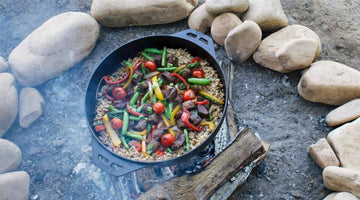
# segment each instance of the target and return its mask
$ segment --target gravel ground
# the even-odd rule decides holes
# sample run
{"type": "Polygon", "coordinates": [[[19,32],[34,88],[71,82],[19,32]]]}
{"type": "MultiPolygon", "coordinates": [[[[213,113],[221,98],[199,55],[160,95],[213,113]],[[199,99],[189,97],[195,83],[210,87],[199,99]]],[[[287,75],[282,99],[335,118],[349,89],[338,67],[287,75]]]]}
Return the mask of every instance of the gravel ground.
{"type": "MultiPolygon", "coordinates": [[[[179,22],[163,25],[145,27],[111,28],[102,27],[96,48],[86,59],[58,77],[38,87],[46,102],[43,116],[27,129],[20,128],[17,120],[4,137],[16,143],[22,150],[24,159],[18,169],[28,171],[31,178],[30,199],[114,199],[116,191],[108,174],[100,170],[91,163],[90,133],[87,128],[83,109],[86,84],[97,63],[112,50],[129,40],[144,36],[156,34],[170,34],[189,28],[184,20],[179,22]]],[[[242,124],[249,126],[271,144],[271,151],[265,160],[249,178],[247,182],[236,190],[230,199],[321,199],[330,192],[323,186],[320,168],[316,166],[307,153],[308,146],[326,135],[331,129],[326,126],[324,118],[333,107],[304,101],[298,94],[296,88],[301,76],[301,70],[284,75],[259,66],[251,59],[243,65],[236,65],[235,94],[235,109],[242,124]]],[[[343,14],[346,10],[335,6],[331,9],[339,9],[340,14],[335,16],[334,12],[325,12],[324,7],[317,1],[308,0],[297,2],[289,0],[282,0],[283,6],[291,24],[296,23],[306,25],[318,33],[323,43],[323,52],[318,60],[325,59],[337,60],[351,66],[358,62],[355,52],[357,43],[348,41],[345,37],[351,37],[351,32],[358,34],[357,28],[353,27],[347,31],[345,23],[350,23],[352,18],[356,19],[357,13],[350,16],[343,14]],[[336,28],[339,23],[342,30],[336,28]]],[[[0,56],[7,58],[13,48],[37,27],[52,16],[67,11],[81,11],[89,13],[91,0],[72,1],[68,0],[22,0],[0,0],[0,56]]],[[[216,46],[217,60],[227,61],[224,48],[216,46]]],[[[345,0],[336,3],[349,2],[345,0]]]]}

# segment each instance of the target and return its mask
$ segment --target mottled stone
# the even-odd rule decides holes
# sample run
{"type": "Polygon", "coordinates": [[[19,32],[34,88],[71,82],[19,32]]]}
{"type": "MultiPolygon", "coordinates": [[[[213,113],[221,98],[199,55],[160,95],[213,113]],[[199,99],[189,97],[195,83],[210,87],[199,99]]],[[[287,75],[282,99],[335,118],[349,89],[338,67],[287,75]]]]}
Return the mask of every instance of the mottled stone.
{"type": "Polygon", "coordinates": [[[202,5],[195,9],[190,15],[188,20],[188,24],[190,28],[196,30],[200,32],[205,33],[209,31],[212,23],[216,16],[215,14],[212,14],[206,11],[205,6],[205,4],[202,4],[202,5]]]}
{"type": "Polygon", "coordinates": [[[28,200],[29,198],[29,192],[30,178],[27,172],[23,171],[19,171],[15,172],[9,172],[11,173],[0,174],[0,199],[3,200],[28,200]]]}
{"type": "Polygon", "coordinates": [[[352,122],[345,124],[338,128],[330,132],[327,137],[327,140],[335,152],[340,162],[342,167],[356,170],[360,170],[360,132],[360,118],[352,122]]]}
{"type": "Polygon", "coordinates": [[[159,24],[164,24],[181,20],[189,16],[193,10],[198,4],[198,0],[160,0],[138,0],[134,1],[124,0],[93,0],[91,7],[91,15],[100,23],[105,26],[112,27],[139,26],[159,24]]]}
{"type": "Polygon", "coordinates": [[[208,0],[205,2],[206,8],[206,10],[210,13],[217,14],[226,13],[224,12],[242,13],[246,11],[249,7],[249,0],[208,0]]]}
{"type": "Polygon", "coordinates": [[[211,26],[211,35],[215,42],[220,45],[224,46],[224,43],[227,36],[230,31],[238,25],[242,23],[242,22],[238,16],[233,13],[223,13],[215,18],[211,26]]]}
{"type": "Polygon", "coordinates": [[[15,84],[15,79],[13,75],[9,73],[0,73],[0,127],[0,137],[2,137],[12,125],[16,118],[18,109],[18,97],[17,90],[15,84]]]}
{"type": "Polygon", "coordinates": [[[334,200],[359,200],[356,196],[348,192],[341,192],[337,194],[336,195],[334,198],[334,200]]]}
{"type": "Polygon", "coordinates": [[[360,117],[360,99],[355,99],[344,104],[333,110],[329,113],[327,114],[326,118],[326,122],[328,126],[336,126],[353,120],[359,117],[360,117]]]}
{"type": "Polygon", "coordinates": [[[326,187],[331,190],[343,192],[349,192],[353,194],[359,198],[360,196],[360,171],[349,169],[338,167],[332,166],[328,166],[330,167],[326,167],[323,171],[323,179],[325,187],[326,187]]]}
{"type": "Polygon", "coordinates": [[[4,58],[0,56],[0,72],[4,72],[7,71],[8,67],[8,64],[4,58]]]}
{"type": "Polygon", "coordinates": [[[79,12],[66,12],[53,17],[48,20],[36,29],[21,42],[11,53],[8,60],[12,71],[20,84],[27,86],[34,86],[43,83],[69,69],[77,63],[89,55],[96,43],[99,33],[99,27],[96,21],[88,14],[79,12]]]}
{"type": "Polygon", "coordinates": [[[249,0],[250,6],[248,10],[243,14],[242,18],[243,21],[248,20],[254,21],[255,22],[260,26],[263,31],[275,31],[288,25],[288,21],[286,17],[282,8],[280,0],[249,0]]]}
{"type": "Polygon", "coordinates": [[[245,22],[237,26],[229,32],[225,40],[225,46],[226,52],[228,56],[231,60],[238,61],[242,63],[246,61],[252,54],[257,48],[261,42],[262,34],[260,27],[254,22],[250,21],[245,21],[245,22]]]}
{"type": "Polygon", "coordinates": [[[22,153],[19,147],[15,144],[10,141],[4,139],[0,139],[0,174],[6,172],[13,170],[17,168],[21,162],[22,158],[22,153]]]}
{"type": "Polygon", "coordinates": [[[322,168],[324,168],[328,166],[340,166],[340,163],[333,150],[325,138],[321,138],[317,143],[311,145],[308,150],[310,155],[318,166],[322,168]]]}
{"type": "Polygon", "coordinates": [[[29,87],[25,87],[27,88],[23,88],[20,92],[19,99],[19,123],[21,127],[25,128],[27,127],[36,120],[42,115],[42,112],[45,102],[39,91],[34,88],[29,87]]]}
{"type": "Polygon", "coordinates": [[[300,81],[298,85],[298,91],[301,96],[305,99],[310,101],[315,102],[323,103],[331,105],[341,105],[356,98],[360,98],[360,72],[343,64],[332,61],[320,61],[312,63],[310,67],[302,76],[300,81]]]}
{"type": "Polygon", "coordinates": [[[283,73],[285,73],[304,68],[308,67],[319,55],[321,51],[321,42],[317,34],[308,28],[304,26],[300,25],[290,25],[274,33],[263,39],[255,53],[253,55],[254,60],[259,64],[267,68],[283,73]]]}

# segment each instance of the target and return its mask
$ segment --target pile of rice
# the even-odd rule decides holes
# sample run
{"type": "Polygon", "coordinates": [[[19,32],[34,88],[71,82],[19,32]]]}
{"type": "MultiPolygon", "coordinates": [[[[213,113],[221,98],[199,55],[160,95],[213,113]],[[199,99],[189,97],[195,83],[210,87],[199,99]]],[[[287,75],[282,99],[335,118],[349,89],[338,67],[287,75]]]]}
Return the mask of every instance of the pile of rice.
{"type": "MultiPolygon", "coordinates": [[[[166,151],[164,156],[156,157],[148,155],[144,155],[138,152],[135,147],[130,147],[129,149],[123,148],[122,144],[118,147],[114,147],[112,143],[108,133],[106,131],[102,131],[99,136],[100,141],[104,143],[108,148],[110,150],[121,156],[129,158],[134,160],[145,161],[154,161],[167,160],[181,155],[185,153],[185,147],[183,146],[177,150],[170,153],[166,151]]],[[[211,83],[206,85],[201,86],[201,90],[210,94],[214,96],[223,101],[225,100],[225,93],[224,86],[219,77],[217,71],[205,60],[200,61],[201,68],[205,73],[205,77],[212,79],[211,83]]],[[[204,126],[201,132],[192,131],[188,128],[189,132],[190,150],[195,148],[208,138],[211,133],[211,131],[208,126],[204,126]]],[[[98,101],[96,108],[96,116],[94,120],[95,121],[101,120],[104,114],[108,112],[108,106],[111,105],[111,101],[107,100],[103,94],[104,86],[97,95],[98,101]]],[[[194,57],[189,54],[185,49],[175,49],[167,48],[167,55],[172,54],[176,56],[179,60],[178,64],[181,65],[190,63],[194,57]]],[[[213,117],[212,122],[217,126],[222,115],[223,109],[223,105],[217,104],[212,104],[209,110],[213,117]]],[[[110,76],[115,80],[117,80],[125,75],[125,68],[121,68],[110,76]]],[[[132,63],[135,63],[140,60],[145,60],[142,56],[127,60],[132,63]]]]}

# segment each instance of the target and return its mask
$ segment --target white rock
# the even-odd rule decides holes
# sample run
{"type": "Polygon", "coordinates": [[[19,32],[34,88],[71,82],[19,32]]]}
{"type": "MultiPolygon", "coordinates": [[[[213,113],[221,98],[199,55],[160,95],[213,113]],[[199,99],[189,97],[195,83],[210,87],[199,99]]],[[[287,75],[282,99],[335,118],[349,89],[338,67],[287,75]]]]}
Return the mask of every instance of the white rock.
{"type": "Polygon", "coordinates": [[[200,32],[205,33],[209,31],[212,23],[216,16],[216,15],[210,13],[205,10],[205,4],[202,4],[202,5],[195,9],[190,15],[188,20],[188,24],[190,28],[196,30],[200,32]]]}
{"type": "Polygon", "coordinates": [[[340,162],[342,167],[356,170],[360,170],[360,118],[352,122],[345,124],[340,127],[335,129],[328,134],[327,140],[335,152],[340,162]]]}
{"type": "Polygon", "coordinates": [[[348,192],[341,192],[337,194],[336,195],[334,198],[334,200],[359,200],[356,196],[348,192]]]}
{"type": "Polygon", "coordinates": [[[280,0],[249,0],[250,6],[248,10],[244,14],[242,17],[243,21],[247,20],[251,20],[255,22],[261,27],[262,31],[274,31],[284,27],[288,25],[288,21],[286,17],[282,8],[280,0]]]}
{"type": "Polygon", "coordinates": [[[0,174],[0,199],[3,200],[28,200],[29,198],[29,192],[30,178],[27,172],[23,171],[19,171],[15,172],[9,172],[11,173],[0,174]]]}
{"type": "Polygon", "coordinates": [[[10,65],[11,69],[19,83],[26,86],[33,86],[38,85],[48,80],[57,76],[88,56],[94,47],[99,34],[99,27],[96,21],[88,14],[79,12],[66,12],[53,17],[48,20],[35,30],[22,41],[11,53],[8,61],[10,65]]]}
{"type": "Polygon", "coordinates": [[[224,46],[224,43],[227,36],[230,31],[238,25],[242,23],[242,22],[238,16],[233,13],[224,13],[222,14],[217,16],[214,20],[211,26],[211,35],[215,42],[220,45],[224,46]]]}
{"type": "Polygon", "coordinates": [[[91,7],[91,15],[104,26],[113,27],[138,26],[150,25],[159,24],[163,24],[178,21],[184,19],[190,15],[193,10],[198,4],[198,0],[151,0],[138,0],[134,1],[124,0],[93,0],[91,7]]]}
{"type": "Polygon", "coordinates": [[[332,193],[326,196],[323,200],[334,200],[335,196],[339,193],[337,192],[333,192],[335,193],[332,193]]]}
{"type": "Polygon", "coordinates": [[[232,60],[238,61],[242,63],[246,61],[258,47],[261,41],[262,33],[260,27],[254,22],[250,21],[246,21],[241,24],[237,26],[229,32],[225,40],[225,47],[228,57],[232,60]]]}
{"type": "Polygon", "coordinates": [[[205,2],[206,8],[206,10],[210,13],[217,14],[226,13],[224,12],[242,13],[246,11],[249,7],[249,0],[208,0],[205,2]]]}
{"type": "Polygon", "coordinates": [[[304,68],[308,67],[311,63],[314,60],[318,57],[321,51],[321,42],[317,34],[308,28],[304,26],[300,25],[290,25],[274,33],[263,39],[255,53],[253,55],[254,60],[259,64],[267,68],[283,73],[285,73],[304,68]]]}
{"type": "Polygon", "coordinates": [[[0,139],[0,174],[6,172],[13,170],[17,168],[21,162],[22,158],[22,154],[20,148],[15,144],[9,141],[4,139],[0,139]]]}
{"type": "Polygon", "coordinates": [[[324,168],[328,166],[340,166],[340,163],[334,152],[324,137],[317,142],[316,143],[311,145],[308,150],[310,155],[317,164],[319,167],[324,168]]]}
{"type": "Polygon", "coordinates": [[[5,72],[8,68],[8,64],[3,57],[0,56],[0,72],[5,72]]]}
{"type": "Polygon", "coordinates": [[[18,109],[18,97],[17,90],[15,84],[15,79],[13,75],[9,73],[0,73],[0,127],[0,137],[2,137],[12,125],[16,118],[18,109]]]}
{"type": "Polygon", "coordinates": [[[326,117],[326,122],[328,126],[336,126],[353,120],[359,117],[360,117],[360,99],[354,99],[356,100],[349,101],[349,102],[342,105],[328,113],[326,117]]]}
{"type": "Polygon", "coordinates": [[[359,198],[360,196],[360,171],[349,169],[338,167],[332,166],[328,166],[330,167],[326,167],[323,171],[323,179],[325,187],[326,187],[331,190],[345,192],[349,192],[353,194],[359,198]]]}
{"type": "Polygon", "coordinates": [[[24,88],[20,91],[19,100],[19,123],[21,127],[25,128],[27,127],[36,120],[42,115],[42,112],[45,102],[43,98],[39,92],[35,88],[28,87],[24,88]]]}
{"type": "Polygon", "coordinates": [[[302,76],[300,81],[298,85],[298,91],[301,96],[305,99],[310,101],[315,102],[323,103],[331,105],[341,105],[347,102],[360,97],[360,72],[343,64],[332,61],[319,61],[313,63],[310,67],[302,76]]]}

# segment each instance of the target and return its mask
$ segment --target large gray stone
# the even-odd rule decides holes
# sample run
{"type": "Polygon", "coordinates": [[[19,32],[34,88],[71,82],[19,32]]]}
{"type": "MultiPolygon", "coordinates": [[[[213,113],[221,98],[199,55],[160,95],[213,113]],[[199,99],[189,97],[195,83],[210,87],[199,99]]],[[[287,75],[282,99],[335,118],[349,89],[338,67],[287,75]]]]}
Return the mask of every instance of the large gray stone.
{"type": "Polygon", "coordinates": [[[260,28],[255,22],[251,21],[246,21],[241,24],[237,26],[229,32],[225,40],[225,46],[226,52],[228,56],[231,60],[238,61],[242,63],[246,61],[258,47],[261,41],[262,33],[260,28]]]}
{"type": "Polygon", "coordinates": [[[242,13],[246,11],[249,7],[249,0],[208,0],[205,2],[206,8],[206,10],[210,13],[217,14],[226,13],[224,12],[242,13]]]}
{"type": "Polygon", "coordinates": [[[134,1],[124,0],[93,0],[91,7],[91,15],[100,23],[105,26],[112,27],[139,26],[159,24],[163,24],[178,21],[183,19],[189,16],[193,10],[198,4],[198,0],[160,0],[138,0],[134,1]]]}
{"type": "Polygon", "coordinates": [[[360,171],[349,169],[338,167],[332,166],[328,166],[330,167],[326,167],[323,171],[323,179],[325,187],[326,187],[331,190],[343,192],[349,192],[353,194],[359,198],[360,196],[360,171]]]}
{"type": "Polygon", "coordinates": [[[0,127],[0,136],[1,138],[12,125],[16,118],[18,109],[18,97],[17,90],[15,84],[15,79],[13,75],[9,73],[0,73],[0,127]]]}
{"type": "Polygon", "coordinates": [[[310,155],[319,167],[324,168],[328,166],[340,166],[340,163],[333,150],[325,138],[323,138],[316,142],[317,143],[311,145],[308,150],[310,155]]]}
{"type": "Polygon", "coordinates": [[[261,41],[260,45],[256,51],[253,55],[254,60],[259,64],[267,68],[283,73],[285,73],[304,68],[308,67],[319,55],[321,51],[321,42],[317,34],[308,28],[304,26],[300,25],[290,25],[270,35],[261,41]]]}
{"type": "Polygon", "coordinates": [[[15,144],[9,141],[4,139],[0,139],[0,174],[6,172],[16,169],[21,162],[22,158],[22,153],[19,147],[15,144]]]}
{"type": "Polygon", "coordinates": [[[25,128],[27,127],[42,115],[42,112],[45,102],[43,98],[39,92],[35,88],[27,87],[23,88],[20,92],[19,99],[19,123],[21,127],[25,128]]]}
{"type": "Polygon", "coordinates": [[[8,68],[8,64],[4,58],[0,56],[0,72],[5,72],[8,68]]]}
{"type": "Polygon", "coordinates": [[[53,17],[48,20],[35,30],[22,41],[11,53],[8,61],[10,65],[11,69],[19,83],[26,86],[34,86],[43,83],[69,69],[77,63],[89,55],[94,47],[99,34],[99,27],[96,21],[88,14],[79,12],[66,12],[53,17]]]}
{"type": "Polygon", "coordinates": [[[352,122],[345,124],[338,128],[330,132],[327,137],[327,140],[335,152],[337,156],[340,161],[342,167],[356,170],[360,170],[360,118],[352,122]]]}
{"type": "Polygon", "coordinates": [[[248,10],[242,15],[242,19],[243,21],[247,20],[251,20],[255,22],[260,26],[263,31],[274,31],[284,27],[288,25],[288,21],[286,17],[282,8],[280,0],[249,0],[250,6],[248,10]]]}
{"type": "Polygon", "coordinates": [[[188,19],[188,24],[190,28],[198,31],[204,33],[209,31],[212,23],[216,16],[215,14],[212,14],[206,11],[205,6],[205,4],[202,4],[202,5],[195,9],[190,15],[188,19]]]}
{"type": "Polygon", "coordinates": [[[219,15],[214,19],[212,24],[211,27],[211,35],[214,41],[218,44],[224,46],[224,43],[227,36],[230,31],[238,25],[242,23],[242,22],[238,16],[233,13],[227,12],[228,13],[223,13],[219,15]]]}
{"type": "Polygon", "coordinates": [[[360,97],[360,72],[343,64],[332,61],[319,61],[311,64],[310,68],[306,71],[303,74],[297,88],[300,95],[305,99],[310,101],[315,102],[323,103],[331,105],[341,105],[347,102],[360,97]]]}
{"type": "Polygon", "coordinates": [[[353,120],[359,117],[360,117],[360,99],[357,99],[350,101],[338,107],[327,114],[326,118],[326,122],[328,126],[336,126],[353,120]]]}
{"type": "Polygon", "coordinates": [[[19,171],[15,172],[9,172],[11,173],[0,174],[0,199],[3,200],[28,200],[29,198],[29,192],[30,178],[27,172],[23,171],[19,171]]]}

